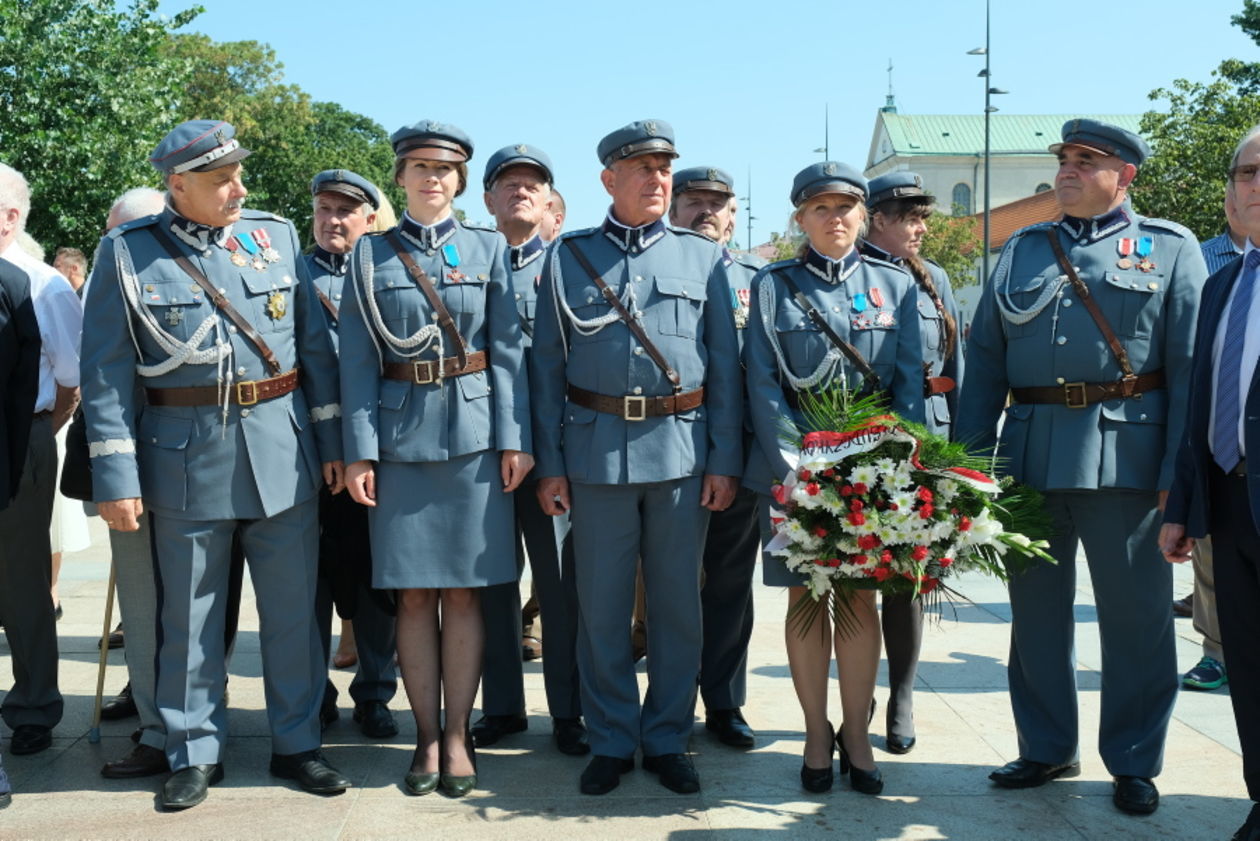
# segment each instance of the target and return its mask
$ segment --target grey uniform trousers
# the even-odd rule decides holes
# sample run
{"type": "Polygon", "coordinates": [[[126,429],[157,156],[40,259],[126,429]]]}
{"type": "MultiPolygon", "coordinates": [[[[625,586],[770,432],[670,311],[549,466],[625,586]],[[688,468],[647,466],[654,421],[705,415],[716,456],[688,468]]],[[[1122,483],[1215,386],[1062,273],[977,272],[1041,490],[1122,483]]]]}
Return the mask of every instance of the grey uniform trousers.
{"type": "Polygon", "coordinates": [[[321,745],[318,715],[326,675],[314,612],[317,556],[317,497],[312,498],[272,517],[253,520],[189,521],[151,512],[153,548],[159,574],[159,611],[156,701],[167,731],[166,752],[172,769],[221,761],[226,739],[227,711],[222,699],[226,683],[225,628],[232,539],[238,533],[255,591],[259,616],[264,688],[274,754],[291,754],[316,749],[321,745]]]}
{"type": "Polygon", "coordinates": [[[0,615],[12,657],[13,683],[0,706],[0,714],[11,729],[25,724],[53,728],[61,721],[64,703],[58,687],[58,647],[53,603],[50,592],[51,574],[50,522],[57,475],[56,448],[49,415],[37,415],[32,423],[29,446],[16,496],[0,514],[0,615]]]}
{"type": "Polygon", "coordinates": [[[743,706],[746,701],[746,673],[748,648],[754,623],[752,581],[760,548],[758,513],[758,493],[742,486],[726,511],[711,513],[703,555],[704,580],[701,594],[703,617],[703,641],[700,680],[700,693],[707,710],[726,710],[743,706]]]}
{"type": "Polygon", "coordinates": [[[700,568],[710,513],[699,505],[702,479],[698,476],[657,483],[610,485],[572,483],[571,497],[576,579],[581,618],[578,636],[578,657],[583,709],[593,754],[627,758],[640,747],[646,756],[685,752],[693,725],[701,652],[700,568]],[[636,570],[641,560],[647,604],[648,688],[641,704],[628,630],[633,610],[636,570]]]}
{"type": "Polygon", "coordinates": [[[1102,651],[1100,754],[1110,774],[1154,777],[1161,770],[1165,737],[1178,689],[1173,626],[1171,569],[1156,548],[1160,518],[1155,491],[1105,489],[1094,491],[1046,491],[1045,503],[1056,531],[1048,549],[1058,564],[1040,563],[1009,582],[1013,623],[1008,677],[1021,757],[1054,765],[1074,760],[1079,752],[1074,639],[1077,546],[1084,545],[1094,592],[1102,651]]]}

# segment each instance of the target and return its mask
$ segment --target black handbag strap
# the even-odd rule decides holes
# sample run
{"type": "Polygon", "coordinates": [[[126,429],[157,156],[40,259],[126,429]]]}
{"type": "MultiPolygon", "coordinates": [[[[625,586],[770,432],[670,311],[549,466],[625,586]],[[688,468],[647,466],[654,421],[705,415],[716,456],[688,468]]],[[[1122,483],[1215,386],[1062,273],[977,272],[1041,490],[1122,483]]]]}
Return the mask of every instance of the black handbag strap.
{"type": "Polygon", "coordinates": [[[282,369],[274,353],[257,330],[232,306],[230,302],[185,255],[181,253],[171,238],[158,226],[152,226],[151,230],[155,238],[175,261],[184,272],[192,278],[205,293],[213,305],[222,312],[237,329],[251,341],[260,352],[272,376],[280,374],[282,369]]]}
{"type": "Polygon", "coordinates": [[[806,297],[787,273],[781,273],[777,275],[782,279],[798,305],[805,311],[807,316],[824,334],[833,345],[850,361],[863,377],[864,382],[862,391],[872,393],[883,389],[877,374],[867,361],[855,347],[839,335],[820,312],[806,297]]]}
{"type": "Polygon", "coordinates": [[[392,228],[385,236],[426,298],[434,312],[437,323],[454,345],[460,371],[467,367],[467,346],[449,311],[445,306],[427,274],[413,259],[392,228]]]}
{"type": "Polygon", "coordinates": [[[681,392],[681,378],[675,369],[671,366],[662,353],[650,339],[642,325],[629,312],[616,294],[602,278],[592,264],[571,239],[566,239],[565,243],[578,262],[604,297],[670,382],[675,393],[681,392]]]}

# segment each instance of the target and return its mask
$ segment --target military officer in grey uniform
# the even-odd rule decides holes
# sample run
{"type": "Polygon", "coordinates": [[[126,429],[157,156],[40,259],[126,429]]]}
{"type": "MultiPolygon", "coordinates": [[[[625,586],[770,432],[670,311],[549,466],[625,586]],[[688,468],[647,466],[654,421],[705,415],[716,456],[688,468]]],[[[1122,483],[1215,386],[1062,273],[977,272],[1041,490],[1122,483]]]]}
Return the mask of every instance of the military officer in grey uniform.
{"type": "MultiPolygon", "coordinates": [[[[354,703],[353,719],[367,737],[379,739],[397,735],[397,726],[388,706],[397,689],[394,655],[395,622],[386,594],[371,587],[371,562],[366,509],[353,501],[348,493],[332,495],[325,487],[320,494],[320,570],[316,607],[325,664],[331,654],[331,625],[334,600],[342,618],[353,619],[358,659],[356,672],[349,691],[354,703]]],[[[333,169],[320,172],[312,179],[314,251],[303,256],[319,304],[318,308],[333,344],[337,346],[340,309],[351,252],[357,239],[371,228],[380,205],[380,190],[363,176],[349,170],[333,169]]],[[[337,717],[336,700],[338,692],[330,681],[326,681],[320,720],[325,726],[337,717]]]]}
{"type": "MultiPolygon", "coordinates": [[[[746,701],[747,652],[754,624],[752,582],[759,546],[756,491],[740,487],[729,509],[711,513],[702,564],[703,578],[701,593],[703,624],[700,694],[705,706],[705,725],[722,743],[745,750],[754,746],[755,738],[740,709],[746,701]]],[[[751,279],[763,263],[754,257],[727,249],[737,207],[733,178],[722,169],[700,166],[674,172],[670,221],[675,226],[690,229],[722,244],[722,257],[729,285],[728,302],[734,317],[741,350],[749,311],[751,279]]],[[[751,426],[745,411],[743,428],[745,455],[751,442],[751,426]]]]}
{"type": "MultiPolygon", "coordinates": [[[[963,371],[963,358],[957,308],[948,276],[942,267],[919,254],[935,202],[917,173],[898,169],[870,180],[867,204],[870,215],[867,232],[859,247],[864,255],[889,262],[910,272],[916,281],[921,338],[926,426],[930,431],[949,438],[963,371]]],[[[881,623],[888,664],[889,700],[886,710],[886,746],[892,753],[903,754],[913,749],[917,741],[913,712],[913,692],[922,641],[923,601],[904,594],[882,598],[881,623]]]]}
{"type": "MultiPolygon", "coordinates": [[[[568,516],[549,517],[538,506],[535,480],[529,476],[515,493],[518,571],[523,568],[526,553],[529,560],[548,642],[542,665],[554,739],[559,750],[572,756],[589,753],[587,733],[582,721],[576,657],[577,601],[568,516]]],[[[554,177],[550,159],[541,149],[525,144],[516,144],[500,149],[488,158],[483,180],[485,205],[507,241],[513,293],[524,339],[527,365],[545,252],[548,245],[540,235],[550,201],[554,177]]],[[[482,718],[471,728],[477,746],[493,745],[504,735],[527,729],[521,649],[521,608],[519,580],[487,587],[482,596],[482,614],[486,630],[482,683],[482,718]]]]}
{"type": "Polygon", "coordinates": [[[351,784],[319,754],[319,710],[325,672],[314,615],[318,490],[322,479],[336,492],[342,485],[336,357],[322,322],[291,223],[267,213],[242,209],[241,160],[248,154],[225,121],[199,120],[180,124],[158,144],[149,161],[164,177],[169,196],[165,211],[114,228],[101,243],[89,290],[92,318],[83,333],[82,374],[95,500],[106,523],[113,529],[135,530],[139,513],[149,511],[160,604],[156,699],[166,730],[166,753],[172,771],[160,798],[166,809],[183,809],[204,801],[208,787],[222,779],[226,732],[224,622],[231,541],[238,534],[250,566],[260,613],[265,690],[272,743],[271,772],[316,793],[339,793],[351,784]]]}
{"type": "Polygon", "coordinates": [[[578,656],[583,708],[594,756],[581,778],[581,791],[599,795],[614,789],[642,747],[644,768],[659,774],[662,784],[679,793],[699,791],[699,779],[686,752],[692,726],[701,648],[699,577],[708,512],[730,506],[741,467],[741,391],[737,340],[721,246],[699,234],[666,226],[675,148],[672,128],[662,120],[643,120],[615,130],[598,143],[602,182],[613,203],[603,224],[561,236],[552,247],[542,273],[531,365],[539,501],[550,515],[571,510],[580,614],[578,656]],[[629,638],[636,567],[641,557],[649,615],[648,694],[641,705],[629,638]]]}
{"type": "MultiPolygon", "coordinates": [[[[770,538],[769,496],[771,485],[787,475],[790,455],[781,439],[785,421],[804,427],[800,394],[838,388],[883,394],[893,410],[906,419],[922,423],[924,415],[920,321],[913,279],[902,267],[862,254],[857,243],[866,222],[867,181],[858,171],[842,162],[824,161],[804,168],[795,177],[790,195],[794,207],[793,221],[807,238],[797,258],[773,263],[761,270],[753,280],[753,303],[745,349],[750,415],[756,435],[744,482],[765,496],[761,524],[762,538],[770,538]]],[[[828,611],[820,611],[808,632],[793,629],[784,637],[794,684],[807,729],[800,778],[805,790],[816,793],[831,789],[834,781],[832,757],[836,746],[842,753],[841,768],[855,789],[871,795],[882,791],[882,775],[875,765],[867,732],[881,647],[873,591],[859,591],[851,601],[855,628],[833,633],[828,611]],[[829,675],[833,649],[840,683],[843,718],[838,732],[828,716],[829,675]]],[[[801,577],[776,556],[763,556],[763,583],[787,588],[788,612],[807,593],[801,577]]]]}
{"type": "Polygon", "coordinates": [[[1008,473],[1042,491],[1056,530],[1049,550],[1059,563],[1038,565],[1009,583],[1013,620],[1008,674],[1020,756],[989,776],[1001,787],[1024,788],[1078,772],[1078,721],[1073,651],[1076,554],[1083,542],[1096,600],[1103,657],[1099,751],[1115,782],[1113,803],[1124,812],[1149,813],[1158,807],[1158,793],[1152,779],[1160,772],[1167,727],[1177,692],[1170,573],[1156,546],[1162,503],[1172,479],[1175,456],[1184,426],[1196,315],[1206,270],[1195,236],[1177,223],[1139,216],[1128,201],[1127,189],[1150,150],[1140,137],[1119,127],[1088,119],[1072,119],[1062,127],[1062,141],[1049,148],[1060,160],[1054,188],[1065,218],[1021,229],[1008,241],[978,306],[969,338],[967,379],[960,400],[956,438],[993,447],[998,420],[1011,393],[997,450],[1008,473]]]}

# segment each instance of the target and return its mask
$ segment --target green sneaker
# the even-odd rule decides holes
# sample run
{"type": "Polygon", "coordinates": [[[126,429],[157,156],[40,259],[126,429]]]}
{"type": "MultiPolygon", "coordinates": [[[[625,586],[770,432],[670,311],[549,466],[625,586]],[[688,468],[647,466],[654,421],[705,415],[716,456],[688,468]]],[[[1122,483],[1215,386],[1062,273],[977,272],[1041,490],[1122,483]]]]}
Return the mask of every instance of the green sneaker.
{"type": "Polygon", "coordinates": [[[1218,689],[1228,682],[1225,666],[1214,658],[1205,655],[1195,667],[1188,671],[1182,678],[1183,687],[1189,689],[1207,691],[1218,689]]]}

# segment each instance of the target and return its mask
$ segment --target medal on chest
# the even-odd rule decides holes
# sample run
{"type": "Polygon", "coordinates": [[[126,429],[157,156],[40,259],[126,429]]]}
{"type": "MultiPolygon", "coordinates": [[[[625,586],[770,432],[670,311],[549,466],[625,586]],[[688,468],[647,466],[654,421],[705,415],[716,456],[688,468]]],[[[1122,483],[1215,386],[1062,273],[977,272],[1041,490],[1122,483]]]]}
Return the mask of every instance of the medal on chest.
{"type": "Polygon", "coordinates": [[[252,236],[261,248],[260,255],[265,262],[270,263],[276,263],[282,258],[277,250],[273,248],[270,239],[269,234],[265,228],[259,228],[252,232],[252,236]]]}
{"type": "Polygon", "coordinates": [[[184,310],[180,307],[171,307],[167,312],[165,318],[166,322],[172,327],[176,327],[182,322],[184,315],[184,310]]]}
{"type": "Polygon", "coordinates": [[[232,264],[238,267],[245,267],[249,261],[246,255],[242,252],[240,244],[235,237],[229,237],[224,245],[230,252],[229,260],[232,264]]]}
{"type": "Polygon", "coordinates": [[[241,248],[245,251],[248,256],[247,260],[248,264],[257,271],[261,271],[265,269],[268,264],[262,255],[262,248],[254,239],[252,235],[247,233],[243,233],[234,235],[234,239],[239,243],[241,248]]]}
{"type": "Polygon", "coordinates": [[[731,289],[731,300],[735,323],[738,329],[742,329],[746,327],[749,315],[750,301],[750,289],[731,289]]]}
{"type": "Polygon", "coordinates": [[[280,290],[275,290],[269,294],[267,301],[267,312],[270,318],[274,321],[279,321],[284,317],[287,311],[287,301],[284,292],[280,290]]]}
{"type": "Polygon", "coordinates": [[[1117,251],[1121,258],[1116,263],[1117,267],[1123,270],[1128,270],[1132,268],[1134,264],[1130,257],[1134,250],[1135,244],[1134,238],[1118,238],[1117,245],[1117,251]]]}
{"type": "Polygon", "coordinates": [[[1140,259],[1137,264],[1137,268],[1144,273],[1152,272],[1156,267],[1155,263],[1149,258],[1153,251],[1154,243],[1153,237],[1147,236],[1138,238],[1135,251],[1137,255],[1140,259]]]}

